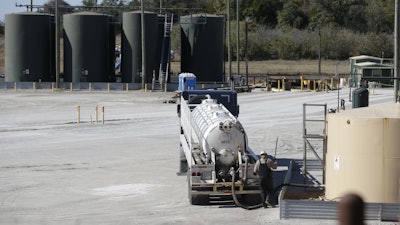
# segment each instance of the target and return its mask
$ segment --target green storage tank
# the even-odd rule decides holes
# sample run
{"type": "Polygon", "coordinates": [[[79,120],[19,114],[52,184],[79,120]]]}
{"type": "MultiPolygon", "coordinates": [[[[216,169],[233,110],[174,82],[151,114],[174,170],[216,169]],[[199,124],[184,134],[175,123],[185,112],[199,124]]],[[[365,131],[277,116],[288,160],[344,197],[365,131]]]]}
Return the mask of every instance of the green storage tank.
{"type": "MultiPolygon", "coordinates": [[[[141,83],[142,79],[141,75],[142,71],[142,52],[141,19],[141,11],[134,11],[132,12],[127,12],[123,13],[122,18],[121,55],[122,59],[121,65],[122,81],[128,83],[141,83]]],[[[145,32],[146,68],[146,83],[150,83],[152,81],[153,71],[158,71],[160,55],[157,53],[158,19],[157,14],[149,12],[145,12],[144,18],[145,18],[145,32]]]]}
{"type": "Polygon", "coordinates": [[[28,12],[9,14],[5,15],[5,82],[18,82],[25,81],[36,82],[40,81],[47,82],[55,81],[55,45],[54,18],[52,15],[46,14],[28,12]]]}
{"type": "Polygon", "coordinates": [[[113,80],[115,73],[114,65],[115,49],[115,26],[112,17],[98,13],[88,12],[80,12],[78,13],[67,14],[63,16],[64,22],[64,81],[69,82],[107,82],[113,80]]]}
{"type": "Polygon", "coordinates": [[[368,89],[364,88],[358,88],[354,90],[353,89],[352,98],[352,108],[367,107],[369,104],[369,94],[368,89]]]}
{"type": "Polygon", "coordinates": [[[184,16],[180,17],[181,31],[181,71],[195,74],[197,78],[197,81],[218,82],[223,81],[224,65],[224,34],[225,30],[224,26],[225,22],[225,17],[212,15],[191,15],[189,16],[184,16]]]}

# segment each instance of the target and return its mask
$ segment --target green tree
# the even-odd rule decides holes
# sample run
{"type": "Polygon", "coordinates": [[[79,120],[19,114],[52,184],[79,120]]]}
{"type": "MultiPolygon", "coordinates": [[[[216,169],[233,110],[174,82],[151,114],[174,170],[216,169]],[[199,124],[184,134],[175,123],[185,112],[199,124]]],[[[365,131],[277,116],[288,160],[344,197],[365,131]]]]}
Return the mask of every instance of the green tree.
{"type": "Polygon", "coordinates": [[[4,22],[0,20],[0,35],[3,36],[4,36],[5,24],[4,22]]]}
{"type": "Polygon", "coordinates": [[[251,17],[255,21],[258,23],[272,27],[275,27],[278,23],[277,16],[277,12],[282,9],[284,3],[280,0],[247,0],[242,10],[242,15],[245,17],[251,17]]]}
{"type": "Polygon", "coordinates": [[[394,1],[392,0],[369,0],[365,11],[366,13],[366,17],[368,29],[368,31],[377,33],[386,32],[384,33],[389,33],[393,32],[394,22],[394,1]]]}
{"type": "Polygon", "coordinates": [[[97,0],[82,0],[82,4],[83,6],[92,7],[97,5],[97,0]]]}
{"type": "Polygon", "coordinates": [[[302,6],[299,1],[295,0],[291,0],[283,6],[283,9],[278,12],[278,26],[283,28],[286,27],[290,27],[300,29],[304,29],[308,24],[308,18],[302,9],[302,6]]]}
{"type": "Polygon", "coordinates": [[[327,23],[332,23],[337,25],[340,27],[346,28],[357,31],[365,31],[366,29],[365,8],[367,4],[366,4],[365,0],[315,0],[316,5],[320,8],[320,11],[326,15],[328,19],[327,23]]]}
{"type": "Polygon", "coordinates": [[[115,16],[119,16],[122,11],[121,9],[118,9],[118,7],[122,7],[125,6],[125,0],[103,0],[100,4],[100,6],[106,7],[110,7],[108,8],[104,8],[98,11],[100,11],[100,12],[115,16]]]}
{"type": "MultiPolygon", "coordinates": [[[[71,13],[74,11],[72,7],[67,3],[65,1],[61,0],[59,3],[59,11],[61,15],[64,14],[71,13]]],[[[55,14],[55,0],[49,0],[48,3],[44,4],[44,8],[40,11],[42,12],[51,14],[55,14]]]]}
{"type": "Polygon", "coordinates": [[[209,1],[206,5],[206,11],[207,13],[216,14],[225,14],[226,12],[226,0],[212,0],[214,1],[209,1]]]}

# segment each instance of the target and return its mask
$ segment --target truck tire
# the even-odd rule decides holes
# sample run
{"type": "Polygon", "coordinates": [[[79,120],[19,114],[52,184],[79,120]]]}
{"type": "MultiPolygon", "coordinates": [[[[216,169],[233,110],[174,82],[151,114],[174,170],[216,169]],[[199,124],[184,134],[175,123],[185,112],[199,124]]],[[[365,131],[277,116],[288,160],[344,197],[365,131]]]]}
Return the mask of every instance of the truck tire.
{"type": "Polygon", "coordinates": [[[252,206],[257,205],[262,203],[262,198],[260,194],[243,194],[242,193],[241,198],[242,203],[248,206],[252,206]]]}
{"type": "Polygon", "coordinates": [[[184,175],[188,170],[188,164],[186,158],[186,157],[183,150],[182,145],[180,145],[180,168],[179,173],[184,175]]]}
{"type": "Polygon", "coordinates": [[[190,203],[193,205],[209,205],[209,195],[204,195],[190,194],[190,203]]]}

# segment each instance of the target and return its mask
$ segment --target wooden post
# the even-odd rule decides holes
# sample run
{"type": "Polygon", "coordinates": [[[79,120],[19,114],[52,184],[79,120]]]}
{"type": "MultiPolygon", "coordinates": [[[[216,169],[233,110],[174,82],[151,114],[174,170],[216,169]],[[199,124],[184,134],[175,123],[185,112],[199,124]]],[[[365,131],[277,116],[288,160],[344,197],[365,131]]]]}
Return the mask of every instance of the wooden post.
{"type": "Polygon", "coordinates": [[[102,121],[103,125],[105,121],[104,120],[104,116],[105,118],[104,113],[105,110],[103,105],[102,108],[102,121]]]}
{"type": "Polygon", "coordinates": [[[77,123],[80,124],[80,107],[78,104],[77,111],[77,123]]]}

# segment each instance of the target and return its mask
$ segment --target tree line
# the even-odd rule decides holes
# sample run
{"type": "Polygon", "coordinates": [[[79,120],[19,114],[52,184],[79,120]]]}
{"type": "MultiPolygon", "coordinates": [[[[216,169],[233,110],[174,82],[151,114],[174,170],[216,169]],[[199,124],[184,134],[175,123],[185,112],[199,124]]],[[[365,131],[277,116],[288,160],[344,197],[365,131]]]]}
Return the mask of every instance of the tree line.
{"type": "MultiPolygon", "coordinates": [[[[393,57],[394,0],[237,0],[193,0],[189,1],[175,0],[148,0],[143,3],[147,11],[159,12],[160,7],[173,11],[175,15],[185,15],[197,13],[206,13],[227,16],[227,3],[230,1],[230,10],[232,34],[231,38],[233,47],[236,45],[236,20],[240,21],[240,57],[244,58],[245,44],[244,30],[246,21],[252,21],[248,26],[248,47],[250,60],[287,59],[316,59],[320,53],[323,58],[334,59],[345,59],[352,55],[364,54],[387,57],[393,57]],[[239,9],[239,17],[237,18],[236,9],[239,9]]],[[[61,13],[69,13],[80,10],[94,10],[119,17],[123,11],[139,10],[140,0],[82,0],[82,5],[88,8],[74,8],[64,1],[60,1],[62,8],[61,13]]],[[[49,13],[54,13],[55,0],[50,0],[41,11],[49,13]]],[[[236,55],[236,49],[232,48],[234,58],[236,55]]]]}

